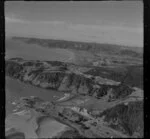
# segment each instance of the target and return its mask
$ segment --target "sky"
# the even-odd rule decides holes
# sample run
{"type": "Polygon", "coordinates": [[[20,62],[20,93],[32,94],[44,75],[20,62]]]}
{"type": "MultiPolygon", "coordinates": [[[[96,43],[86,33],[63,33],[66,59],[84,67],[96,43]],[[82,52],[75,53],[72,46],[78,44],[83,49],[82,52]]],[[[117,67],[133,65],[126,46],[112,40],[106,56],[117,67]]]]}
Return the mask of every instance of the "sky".
{"type": "Polygon", "coordinates": [[[23,1],[6,1],[5,4],[5,25],[6,29],[5,30],[6,36],[12,36],[33,37],[42,38],[70,40],[75,41],[83,41],[93,42],[131,46],[143,47],[143,3],[140,1],[80,1],[72,2],[68,1],[62,2],[56,2],[49,1],[45,2],[39,1],[41,2],[29,1],[31,2],[23,1]]]}

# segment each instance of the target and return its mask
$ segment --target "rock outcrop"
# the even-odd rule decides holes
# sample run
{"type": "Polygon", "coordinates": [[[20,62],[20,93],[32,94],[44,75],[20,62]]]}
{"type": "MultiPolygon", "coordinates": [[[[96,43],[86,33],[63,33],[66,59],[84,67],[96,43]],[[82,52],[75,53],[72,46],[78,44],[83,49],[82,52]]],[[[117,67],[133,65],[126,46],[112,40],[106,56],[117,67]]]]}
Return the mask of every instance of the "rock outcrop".
{"type": "Polygon", "coordinates": [[[120,83],[109,79],[103,78],[99,76],[89,76],[80,72],[76,70],[74,71],[68,67],[72,64],[55,61],[28,61],[16,58],[17,59],[12,58],[14,59],[7,60],[6,63],[6,75],[24,82],[47,89],[53,89],[59,91],[64,91],[76,94],[79,94],[93,96],[97,98],[100,98],[108,94],[108,91],[110,95],[109,100],[114,99],[118,99],[123,98],[131,94],[131,93],[135,90],[130,87],[124,84],[120,84],[120,83]]]}
{"type": "Polygon", "coordinates": [[[126,105],[124,104],[120,104],[116,106],[106,110],[102,113],[101,112],[100,116],[105,116],[105,118],[104,120],[108,122],[110,127],[115,128],[113,129],[119,130],[130,136],[139,137],[143,137],[144,121],[142,120],[143,118],[143,101],[137,101],[135,102],[131,102],[126,105]]]}
{"type": "Polygon", "coordinates": [[[75,73],[65,70],[65,66],[59,65],[61,66],[53,66],[54,64],[53,62],[50,66],[50,62],[46,63],[49,67],[47,67],[44,65],[45,63],[33,62],[28,62],[20,63],[16,61],[6,61],[6,75],[20,80],[24,82],[28,82],[34,85],[42,87],[42,88],[51,89],[62,91],[71,91],[75,90],[76,93],[88,93],[94,82],[90,79],[87,78],[82,75],[79,75],[75,73]]]}
{"type": "MultiPolygon", "coordinates": [[[[29,98],[22,98],[18,104],[18,107],[28,110],[33,110],[42,115],[49,116],[54,118],[62,122],[72,128],[73,128],[76,135],[83,137],[90,138],[96,138],[101,137],[105,138],[108,137],[121,138],[134,137],[132,138],[139,137],[139,138],[143,137],[143,102],[141,101],[129,102],[128,105],[122,103],[117,105],[117,104],[113,107],[107,109],[101,112],[98,113],[96,117],[92,115],[89,113],[90,117],[88,117],[82,114],[80,110],[76,111],[72,109],[74,107],[68,107],[62,106],[49,102],[45,102],[37,97],[31,97],[29,98]]],[[[59,138],[65,137],[63,132],[63,136],[59,136],[59,138]]],[[[66,136],[68,136],[68,133],[66,133],[66,136]]]]}

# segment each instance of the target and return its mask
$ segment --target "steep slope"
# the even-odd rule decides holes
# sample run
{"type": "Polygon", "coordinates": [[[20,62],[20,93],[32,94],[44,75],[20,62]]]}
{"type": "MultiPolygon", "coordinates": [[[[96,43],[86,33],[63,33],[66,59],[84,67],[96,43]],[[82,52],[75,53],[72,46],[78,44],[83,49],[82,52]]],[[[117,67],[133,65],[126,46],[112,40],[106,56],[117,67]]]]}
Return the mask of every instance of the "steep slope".
{"type": "Polygon", "coordinates": [[[120,98],[123,98],[131,94],[134,90],[134,89],[124,84],[120,84],[120,82],[118,82],[98,76],[91,76],[84,74],[77,69],[73,71],[70,65],[72,64],[67,63],[52,61],[46,62],[48,61],[28,61],[15,58],[17,59],[11,59],[6,61],[6,75],[27,83],[37,86],[42,87],[40,88],[52,89],[60,91],[64,91],[75,94],[81,94],[85,95],[93,96],[97,98],[100,98],[108,94],[109,96],[109,101],[120,98]]]}
{"type": "Polygon", "coordinates": [[[131,136],[134,135],[138,137],[143,137],[144,121],[142,120],[143,118],[143,101],[138,101],[134,102],[131,102],[126,105],[124,104],[120,104],[112,108],[106,110],[99,116],[105,116],[105,118],[104,120],[108,122],[111,127],[117,130],[123,131],[125,133],[131,136]]]}
{"type": "Polygon", "coordinates": [[[115,81],[124,82],[126,85],[133,86],[141,88],[143,88],[143,66],[141,65],[136,65],[132,66],[130,65],[126,65],[128,66],[116,67],[111,68],[107,67],[95,67],[89,70],[90,71],[83,72],[86,74],[96,76],[101,76],[101,77],[110,79],[115,81]]]}
{"type": "MultiPolygon", "coordinates": [[[[96,117],[87,112],[86,116],[81,109],[77,110],[78,109],[72,109],[76,106],[70,107],[57,105],[57,103],[48,102],[44,102],[44,101],[36,97],[31,97],[29,98],[22,98],[18,104],[18,108],[22,109],[25,111],[32,111],[34,110],[35,112],[47,117],[49,116],[54,118],[58,121],[61,122],[74,129],[74,131],[69,131],[69,133],[65,132],[61,134],[60,134],[56,137],[63,138],[65,134],[72,137],[72,136],[68,134],[71,132],[75,133],[75,137],[97,138],[101,138],[99,137],[106,138],[111,137],[120,138],[135,137],[133,138],[139,137],[143,137],[143,110],[142,105],[143,105],[142,101],[137,101],[131,102],[126,105],[122,103],[103,111],[98,115],[96,117]]],[[[34,127],[29,127],[32,128],[36,128],[34,127]]]]}
{"type": "MultiPolygon", "coordinates": [[[[50,90],[53,89],[61,92],[65,92],[71,96],[70,99],[66,99],[62,101],[57,100],[53,101],[44,101],[37,97],[22,98],[17,104],[17,111],[21,111],[20,113],[28,111],[34,111],[39,114],[44,116],[51,117],[73,129],[65,132],[56,136],[58,138],[69,137],[103,138],[114,137],[118,138],[133,137],[143,137],[143,90],[138,88],[127,85],[125,81],[123,82],[118,82],[108,78],[104,76],[88,74],[84,71],[90,71],[91,67],[82,67],[78,65],[56,61],[25,60],[20,58],[13,58],[6,61],[6,76],[16,79],[22,82],[50,90]]],[[[15,137],[18,136],[23,138],[24,132],[20,135],[18,129],[19,128],[17,123],[20,118],[16,118],[12,123],[12,118],[6,122],[13,127],[17,128],[17,130],[10,132],[10,127],[7,132],[7,138],[15,137]]],[[[32,130],[35,136],[39,136],[34,130],[36,125],[29,125],[26,123],[32,130]]],[[[43,125],[43,127],[50,127],[48,124],[47,125],[43,125]]],[[[23,119],[24,115],[22,113],[21,118],[23,119]]],[[[31,114],[34,120],[35,116],[31,114]]],[[[37,120],[35,123],[37,124],[37,120]]]]}

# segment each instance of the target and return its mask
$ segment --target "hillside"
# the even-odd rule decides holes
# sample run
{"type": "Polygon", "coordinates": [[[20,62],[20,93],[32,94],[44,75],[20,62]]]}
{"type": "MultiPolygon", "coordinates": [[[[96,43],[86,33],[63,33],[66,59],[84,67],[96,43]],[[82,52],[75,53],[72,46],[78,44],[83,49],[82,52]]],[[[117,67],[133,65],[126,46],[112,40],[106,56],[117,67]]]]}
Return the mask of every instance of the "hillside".
{"type": "Polygon", "coordinates": [[[97,75],[95,76],[89,75],[82,73],[76,66],[76,70],[71,70],[73,69],[72,65],[73,64],[54,61],[50,61],[46,62],[42,61],[30,61],[19,59],[15,58],[17,59],[11,59],[6,61],[6,75],[20,80],[24,82],[27,82],[33,85],[48,89],[52,89],[62,91],[68,91],[77,93],[82,94],[90,95],[91,96],[93,95],[99,98],[108,93],[110,89],[112,89],[113,97],[117,97],[119,96],[114,96],[116,92],[115,90],[123,87],[126,91],[128,87],[129,89],[129,95],[132,91],[132,89],[128,85],[124,84],[119,81],[115,81],[111,79],[105,77],[107,77],[108,76],[102,77],[97,75]],[[106,90],[105,92],[104,94],[104,90],[106,90]]]}
{"type": "MultiPolygon", "coordinates": [[[[76,137],[85,138],[104,138],[111,137],[122,138],[131,137],[135,138],[143,137],[143,90],[143,72],[142,51],[139,49],[113,45],[90,43],[66,41],[60,40],[49,40],[30,38],[15,38],[10,41],[14,48],[10,45],[11,50],[5,62],[6,77],[10,77],[10,86],[14,82],[14,89],[17,93],[8,92],[12,94],[8,100],[12,100],[15,108],[16,113],[13,113],[6,118],[7,122],[6,134],[6,138],[18,137],[19,138],[48,137],[52,134],[50,129],[52,125],[50,121],[42,117],[52,117],[56,120],[58,131],[67,126],[67,129],[58,134],[54,137],[61,138],[67,137],[70,138],[76,137]],[[21,92],[24,92],[23,97],[16,95],[21,95],[21,92]],[[40,54],[46,57],[41,57],[40,61],[39,59],[40,54]],[[33,53],[36,48],[37,53],[33,53]],[[41,98],[42,94],[46,97],[41,98]],[[40,89],[46,90],[40,92],[40,89]]],[[[12,106],[10,103],[7,107],[12,106]]]]}
{"type": "MultiPolygon", "coordinates": [[[[14,136],[15,137],[30,137],[31,135],[27,133],[27,132],[23,125],[25,124],[28,127],[32,129],[32,133],[34,136],[43,137],[42,135],[45,130],[41,128],[41,124],[38,119],[42,116],[51,117],[63,124],[69,126],[69,129],[64,131],[60,133],[54,137],[61,138],[66,137],[97,138],[118,137],[122,138],[131,137],[143,137],[143,96],[143,92],[140,88],[131,86],[123,82],[116,81],[108,78],[95,75],[90,75],[85,73],[85,69],[87,71],[91,69],[90,67],[86,67],[58,61],[25,60],[21,58],[13,58],[6,61],[6,76],[20,81],[28,84],[49,90],[49,91],[54,90],[61,92],[66,92],[65,96],[51,101],[46,101],[34,96],[28,97],[24,97],[16,101],[16,108],[17,112],[11,115],[7,119],[7,125],[14,126],[15,130],[12,130],[12,128],[7,128],[7,138],[14,136]],[[20,118],[25,120],[19,122],[20,118]],[[23,132],[18,132],[18,128],[23,132]],[[33,120],[37,122],[32,123],[33,120]],[[37,125],[35,129],[35,124],[37,125]]],[[[47,135],[49,131],[47,131],[44,135],[47,135]]]]}

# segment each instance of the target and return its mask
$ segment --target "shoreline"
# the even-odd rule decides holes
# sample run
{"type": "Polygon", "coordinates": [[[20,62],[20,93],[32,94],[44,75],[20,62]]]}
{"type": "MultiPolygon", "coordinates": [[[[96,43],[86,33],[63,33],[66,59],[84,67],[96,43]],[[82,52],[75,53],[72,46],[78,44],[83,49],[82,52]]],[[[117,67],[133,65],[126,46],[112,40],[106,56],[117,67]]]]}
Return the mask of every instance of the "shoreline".
{"type": "Polygon", "coordinates": [[[37,124],[38,124],[38,128],[36,130],[36,135],[37,133],[38,137],[42,138],[45,137],[43,138],[48,137],[55,137],[62,134],[62,133],[66,131],[67,128],[70,128],[65,124],[63,124],[56,120],[52,118],[50,117],[52,116],[43,116],[41,117],[40,117],[36,120],[39,120],[37,124]],[[46,129],[49,130],[51,129],[49,128],[53,128],[54,131],[49,132],[51,131],[49,131],[46,132],[46,129]],[[47,134],[47,136],[45,135],[45,131],[47,134]],[[44,133],[44,137],[43,135],[44,133]],[[57,125],[58,124],[60,125],[57,125]],[[58,128],[60,129],[57,129],[58,128]],[[52,132],[54,133],[51,133],[52,132]]]}

